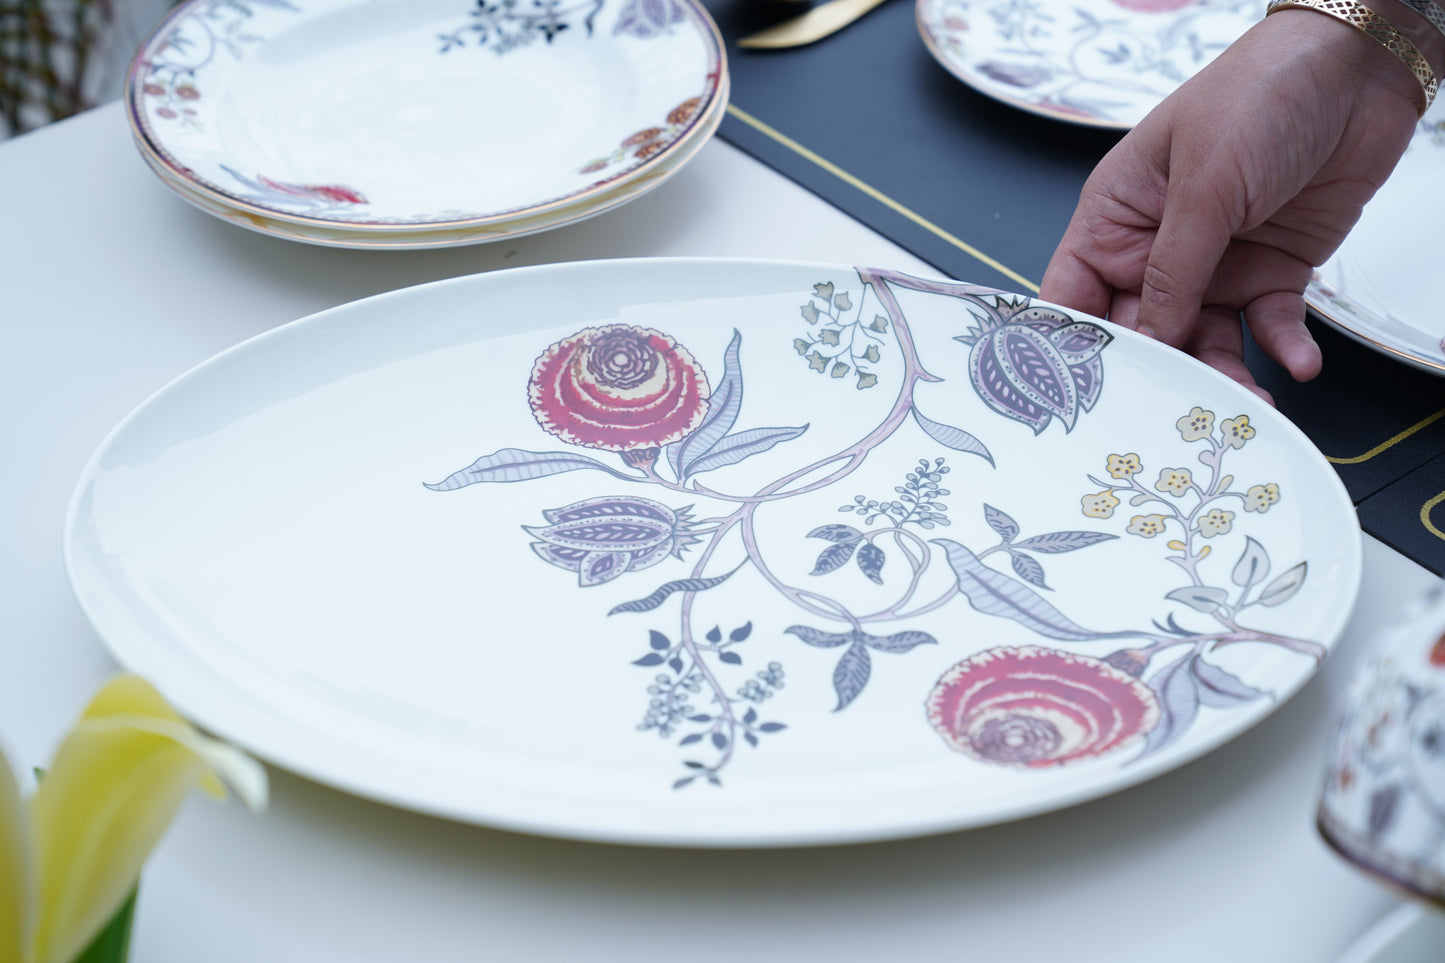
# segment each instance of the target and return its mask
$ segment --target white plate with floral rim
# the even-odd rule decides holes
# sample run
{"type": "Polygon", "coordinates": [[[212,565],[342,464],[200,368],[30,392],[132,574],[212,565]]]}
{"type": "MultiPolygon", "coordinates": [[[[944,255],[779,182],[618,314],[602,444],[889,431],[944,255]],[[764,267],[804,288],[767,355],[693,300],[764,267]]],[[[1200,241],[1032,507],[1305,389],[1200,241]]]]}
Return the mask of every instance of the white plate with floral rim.
{"type": "Polygon", "coordinates": [[[630,180],[640,180],[709,135],[725,88],[726,64],[717,27],[696,0],[543,0],[524,6],[500,0],[188,0],[165,19],[132,60],[127,83],[128,114],[139,147],[180,182],[220,203],[279,222],[363,235],[490,227],[587,204],[630,180]]]}
{"type": "Polygon", "coordinates": [[[169,187],[193,205],[218,218],[255,232],[321,246],[376,250],[410,250],[451,247],[513,239],[576,223],[615,209],[669,180],[707,143],[720,124],[726,109],[729,78],[724,74],[718,96],[709,114],[699,118],[686,142],[678,145],[664,161],[572,205],[546,209],[540,213],[499,222],[414,228],[403,231],[357,231],[344,226],[281,220],[231,203],[196,188],[174,175],[162,159],[143,149],[140,156],[169,187]]]}
{"type": "Polygon", "coordinates": [[[927,48],[948,71],[981,93],[1012,106],[1047,117],[1092,126],[1127,129],[1213,59],[1263,15],[1261,0],[1087,0],[1066,4],[1051,4],[1035,0],[916,0],[916,21],[927,48]]]}
{"type": "Polygon", "coordinates": [[[734,260],[587,261],[478,275],[387,293],[296,321],[230,349],[156,393],[106,438],[79,481],[67,521],[66,564],[79,602],[118,660],[150,678],[194,720],[300,775],[402,807],[521,831],[624,843],[715,846],[819,845],[917,835],[1000,822],[1098,797],[1172,769],[1243,733],[1309,680],[1341,631],[1359,588],[1362,544],[1352,505],[1331,467],[1298,430],[1250,393],[1184,355],[1107,323],[971,285],[840,266],[734,260]]]}
{"type": "Polygon", "coordinates": [[[1438,276],[1437,252],[1430,243],[1445,213],[1438,182],[1445,155],[1445,107],[1435,106],[1419,123],[1410,144],[1388,181],[1381,187],[1339,249],[1314,275],[1304,295],[1310,308],[1335,329],[1378,352],[1435,375],[1445,375],[1445,311],[1440,306],[1431,281],[1438,276]]]}

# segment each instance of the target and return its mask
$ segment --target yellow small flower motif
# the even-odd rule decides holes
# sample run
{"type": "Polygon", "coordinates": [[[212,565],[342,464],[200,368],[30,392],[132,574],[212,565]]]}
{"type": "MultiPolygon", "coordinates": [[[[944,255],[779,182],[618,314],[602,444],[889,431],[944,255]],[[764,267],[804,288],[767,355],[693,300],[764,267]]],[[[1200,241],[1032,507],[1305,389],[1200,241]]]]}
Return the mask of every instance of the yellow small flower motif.
{"type": "Polygon", "coordinates": [[[1226,533],[1231,529],[1234,513],[1229,511],[1215,508],[1211,510],[1198,520],[1201,534],[1207,538],[1226,533]]]}
{"type": "Polygon", "coordinates": [[[1256,431],[1249,423],[1248,416],[1242,414],[1233,419],[1227,419],[1221,423],[1225,444],[1229,447],[1237,449],[1242,448],[1244,444],[1255,436],[1256,431]]]}
{"type": "Polygon", "coordinates": [[[1097,493],[1086,495],[1081,499],[1083,513],[1087,516],[1098,518],[1110,518],[1119,503],[1119,499],[1113,494],[1112,490],[1105,490],[1097,493]]]}
{"type": "Polygon", "coordinates": [[[1129,533],[1151,538],[1163,532],[1165,528],[1166,517],[1160,514],[1133,516],[1127,529],[1129,533]]]}
{"type": "Polygon", "coordinates": [[[1110,454],[1107,459],[1107,470],[1114,479],[1126,479],[1138,473],[1143,468],[1139,457],[1135,452],[1122,455],[1116,454],[1110,454]]]}
{"type": "Polygon", "coordinates": [[[1189,414],[1179,419],[1175,424],[1185,441],[1193,442],[1212,435],[1215,417],[1213,412],[1194,406],[1189,414]]]}
{"type": "Polygon", "coordinates": [[[1159,478],[1154,487],[1161,492],[1168,492],[1176,496],[1182,496],[1193,484],[1192,473],[1186,468],[1167,468],[1161,471],[1159,478]]]}
{"type": "Polygon", "coordinates": [[[1246,492],[1244,507],[1246,511],[1264,513],[1274,504],[1278,502],[1280,498],[1278,485],[1273,483],[1251,486],[1246,492]]]}

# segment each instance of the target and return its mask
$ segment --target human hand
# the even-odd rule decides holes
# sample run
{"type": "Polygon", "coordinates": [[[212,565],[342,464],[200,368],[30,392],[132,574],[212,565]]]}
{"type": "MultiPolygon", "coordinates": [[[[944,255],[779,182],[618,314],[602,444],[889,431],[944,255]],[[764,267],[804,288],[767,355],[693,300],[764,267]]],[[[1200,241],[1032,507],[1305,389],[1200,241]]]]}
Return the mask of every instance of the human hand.
{"type": "MultiPolygon", "coordinates": [[[[1335,251],[1407,147],[1424,101],[1418,81],[1384,47],[1355,28],[1314,11],[1285,9],[1261,21],[1131,130],[1097,166],[1082,190],[1077,209],[1045,273],[1039,297],[1108,319],[1187,351],[1272,401],[1244,365],[1242,318],[1261,347],[1300,381],[1318,374],[1322,357],[1306,327],[1303,293],[1312,271],[1335,251]]],[[[1441,37],[1420,17],[1428,33],[1411,35],[1439,72],[1442,66],[1441,37]]],[[[1391,19],[1404,30],[1414,14],[1401,5],[1391,19]]]]}

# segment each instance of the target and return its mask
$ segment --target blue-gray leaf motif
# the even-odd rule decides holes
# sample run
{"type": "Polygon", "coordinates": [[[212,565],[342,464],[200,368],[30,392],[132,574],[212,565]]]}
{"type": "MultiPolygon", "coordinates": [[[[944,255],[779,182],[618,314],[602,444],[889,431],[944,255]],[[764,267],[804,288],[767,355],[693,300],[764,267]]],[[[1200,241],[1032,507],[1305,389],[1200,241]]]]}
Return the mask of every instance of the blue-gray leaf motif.
{"type": "Polygon", "coordinates": [[[863,640],[868,647],[878,651],[893,653],[902,653],[910,651],[918,645],[937,644],[937,640],[930,633],[914,630],[907,630],[882,637],[867,635],[863,636],[863,640]]]}
{"type": "Polygon", "coordinates": [[[1229,708],[1263,699],[1272,698],[1272,694],[1249,685],[1231,673],[1201,658],[1195,658],[1192,663],[1192,671],[1199,684],[1198,691],[1201,704],[1217,708],[1229,708]]]}
{"type": "Polygon", "coordinates": [[[859,642],[851,646],[844,654],[835,668],[833,682],[838,701],[834,711],[840,711],[856,699],[865,687],[871,673],[871,660],[866,646],[859,642]]]}
{"type": "Polygon", "coordinates": [[[1102,542],[1116,539],[1118,536],[1108,533],[1081,531],[1062,531],[1031,537],[1018,542],[1015,547],[1022,548],[1041,554],[1060,554],[1091,546],[1102,542]]]}
{"type": "Polygon", "coordinates": [[[724,437],[704,455],[698,457],[688,464],[685,470],[688,476],[735,464],[753,455],[764,452],[783,442],[799,437],[807,431],[809,424],[796,427],[755,428],[724,437]]]}
{"type": "Polygon", "coordinates": [[[1228,594],[1224,589],[1211,586],[1188,586],[1167,592],[1165,598],[1181,602],[1202,613],[1212,613],[1227,603],[1228,594]]]}
{"type": "Polygon", "coordinates": [[[707,413],[699,426],[683,438],[667,447],[665,455],[674,474],[680,482],[693,472],[692,463],[710,451],[734,426],[742,401],[742,377],[739,359],[741,335],[736,329],[724,354],[723,374],[712,390],[707,413]]]}
{"type": "Polygon", "coordinates": [[[1130,633],[1103,633],[1090,630],[1075,623],[1028,586],[987,566],[968,548],[951,540],[939,539],[932,542],[944,549],[948,561],[956,576],[959,589],[977,611],[1010,619],[1041,635],[1059,640],[1078,641],[1120,636],[1130,633]]]}
{"type": "Polygon", "coordinates": [[[1037,560],[1023,553],[1011,553],[1011,563],[1015,572],[1027,582],[1040,588],[1048,588],[1043,567],[1037,560]]]}
{"type": "Polygon", "coordinates": [[[674,24],[683,20],[683,8],[674,0],[626,0],[620,12],[615,32],[646,39],[663,34],[674,24]]]}
{"type": "Polygon", "coordinates": [[[571,471],[587,469],[601,470],[616,477],[632,481],[635,477],[618,471],[591,457],[564,452],[537,452],[512,448],[504,448],[478,459],[469,466],[454,473],[437,483],[423,483],[426,488],[435,491],[450,491],[480,483],[514,482],[525,481],[571,471]]]}
{"type": "Polygon", "coordinates": [[[1308,562],[1300,562],[1279,576],[1262,591],[1258,600],[1263,605],[1272,607],[1283,603],[1295,595],[1303,585],[1307,576],[1308,562]]]}
{"type": "Polygon", "coordinates": [[[828,648],[845,645],[857,640],[854,632],[830,632],[803,625],[793,625],[786,629],[786,633],[794,635],[806,643],[815,647],[828,648]]]}
{"type": "Polygon", "coordinates": [[[866,542],[859,546],[857,553],[857,562],[860,570],[868,579],[876,584],[882,584],[883,580],[881,573],[886,557],[882,549],[872,542],[866,542]]]}
{"type": "Polygon", "coordinates": [[[837,570],[849,561],[860,543],[856,541],[831,544],[820,553],[810,574],[815,576],[827,574],[837,570]]]}
{"type": "Polygon", "coordinates": [[[816,528],[809,532],[807,537],[821,539],[836,543],[856,542],[864,537],[862,532],[851,526],[840,524],[828,524],[816,528]]]}
{"type": "Polygon", "coordinates": [[[948,448],[962,452],[976,454],[988,461],[990,465],[995,464],[991,454],[985,445],[970,433],[962,429],[935,421],[923,415],[915,404],[911,412],[915,420],[923,431],[936,441],[948,448]]]}
{"type": "Polygon", "coordinates": [[[1266,578],[1270,568],[1268,553],[1261,544],[1252,537],[1247,536],[1245,548],[1232,573],[1233,582],[1237,585],[1246,588],[1266,578]]]}
{"type": "Polygon", "coordinates": [[[990,528],[1006,542],[1011,542],[1019,533],[1020,529],[1018,523],[1006,513],[990,505],[984,504],[985,518],[990,528]]]}
{"type": "Polygon", "coordinates": [[[735,569],[719,576],[700,578],[688,578],[669,581],[644,598],[622,603],[609,610],[608,615],[651,611],[661,605],[668,597],[677,592],[700,592],[721,584],[739,569],[735,569]]]}
{"type": "Polygon", "coordinates": [[[1141,756],[1160,750],[1183,735],[1197,715],[1200,703],[1199,682],[1191,667],[1196,657],[1192,654],[1183,657],[1160,670],[1147,684],[1155,693],[1161,711],[1158,723],[1149,733],[1141,756]]]}

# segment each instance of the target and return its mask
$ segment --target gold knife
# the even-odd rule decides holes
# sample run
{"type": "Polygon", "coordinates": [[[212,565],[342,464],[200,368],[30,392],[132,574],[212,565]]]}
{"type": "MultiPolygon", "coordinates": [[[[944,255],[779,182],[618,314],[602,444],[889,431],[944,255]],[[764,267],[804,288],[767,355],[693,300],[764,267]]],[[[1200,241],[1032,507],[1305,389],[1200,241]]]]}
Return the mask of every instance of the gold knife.
{"type": "Polygon", "coordinates": [[[802,14],[740,40],[737,45],[745,48],[772,49],[795,47],[814,42],[835,32],[850,24],[881,4],[885,0],[829,0],[802,14]]]}

